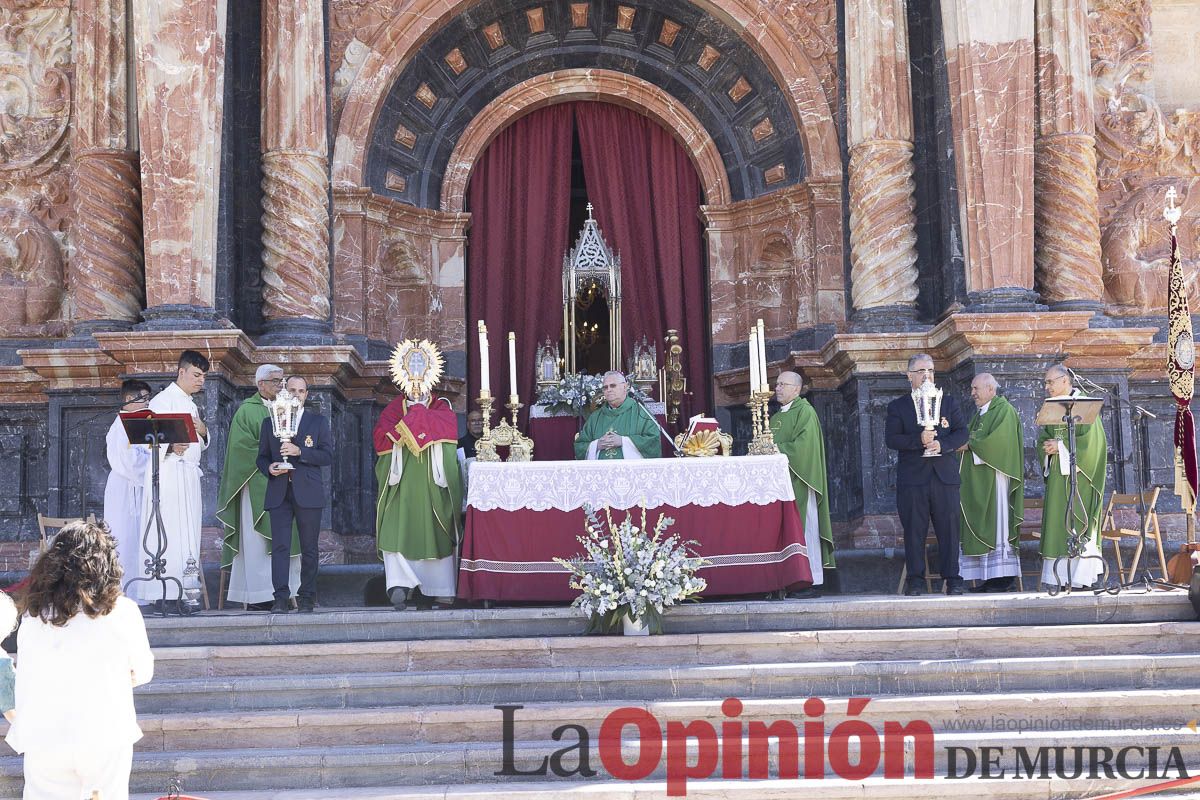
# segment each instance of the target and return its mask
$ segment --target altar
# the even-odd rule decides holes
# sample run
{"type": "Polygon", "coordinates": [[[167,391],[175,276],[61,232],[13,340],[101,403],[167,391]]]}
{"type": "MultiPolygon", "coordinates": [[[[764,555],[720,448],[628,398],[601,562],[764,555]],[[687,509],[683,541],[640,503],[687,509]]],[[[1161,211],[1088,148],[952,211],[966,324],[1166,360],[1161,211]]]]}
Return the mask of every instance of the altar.
{"type": "MultiPolygon", "coordinates": [[[[538,403],[530,409],[529,420],[529,436],[535,442],[534,458],[539,461],[568,461],[574,459],[574,441],[576,433],[582,428],[584,419],[571,411],[554,411],[538,403]]],[[[659,425],[665,427],[667,423],[665,402],[649,402],[644,405],[659,425]]],[[[674,448],[666,439],[661,438],[662,456],[665,458],[674,456],[674,448]]]]}
{"type": "Polygon", "coordinates": [[[585,506],[612,509],[614,516],[646,506],[649,525],[663,513],[676,520],[668,532],[696,542],[696,552],[710,562],[698,572],[708,583],[704,596],[740,595],[801,588],[812,584],[801,519],[796,507],[786,457],[779,455],[762,456],[595,461],[476,462],[471,469],[458,587],[460,599],[482,601],[571,601],[578,594],[568,586],[568,573],[552,559],[571,558],[583,552],[577,538],[584,533],[585,506]]]}

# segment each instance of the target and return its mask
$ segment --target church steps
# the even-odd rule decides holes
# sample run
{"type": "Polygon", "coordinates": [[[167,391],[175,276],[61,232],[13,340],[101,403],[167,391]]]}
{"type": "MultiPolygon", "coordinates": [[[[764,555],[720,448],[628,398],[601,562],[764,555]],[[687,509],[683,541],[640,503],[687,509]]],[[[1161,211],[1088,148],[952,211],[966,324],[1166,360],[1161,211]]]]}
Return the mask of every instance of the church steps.
{"type": "MultiPolygon", "coordinates": [[[[1067,625],[1193,620],[1195,615],[1184,593],[1129,593],[1095,596],[1088,592],[1056,597],[1039,594],[986,594],[951,597],[842,596],[798,601],[742,601],[687,604],[671,609],[664,619],[667,633],[723,633],[757,631],[839,630],[909,628],[917,618],[928,628],[991,626],[1067,625]]],[[[209,613],[181,624],[177,618],[147,618],[147,627],[154,646],[232,645],[386,641],[579,636],[587,624],[576,610],[561,606],[400,612],[387,609],[320,609],[314,614],[271,615],[266,613],[226,612],[209,613]]]]}
{"type": "MultiPolygon", "coordinates": [[[[136,748],[145,752],[219,749],[339,746],[351,741],[361,745],[497,741],[501,728],[501,713],[490,705],[465,706],[396,707],[215,713],[198,718],[193,714],[142,715],[138,721],[145,735],[136,748]]],[[[1074,728],[1101,724],[1112,727],[1137,728],[1152,720],[1189,734],[1183,726],[1200,714],[1200,688],[1196,689],[1079,692],[887,696],[875,697],[859,716],[880,730],[884,722],[927,721],[938,733],[956,730],[1046,730],[1055,722],[1074,728]]],[[[705,720],[717,727],[728,718],[721,711],[722,698],[697,700],[535,704],[526,705],[514,714],[514,736],[521,741],[549,740],[555,728],[568,723],[581,724],[595,734],[609,714],[623,705],[647,709],[661,722],[705,720]]],[[[807,697],[745,699],[741,722],[790,720],[798,725],[808,718],[802,709],[807,697]]],[[[847,718],[847,698],[824,697],[826,711],[822,719],[828,731],[847,718]]]]}
{"type": "Polygon", "coordinates": [[[1194,683],[1196,655],[1176,654],[872,661],[639,667],[571,668],[323,675],[286,675],[251,677],[157,680],[135,691],[137,707],[146,714],[167,711],[219,711],[308,707],[331,708],[426,704],[626,700],[737,696],[742,697],[908,694],[919,693],[1127,689],[1188,686],[1194,683]]]}
{"type": "MultiPolygon", "coordinates": [[[[533,777],[495,775],[502,767],[502,750],[497,742],[424,745],[367,745],[352,747],[202,750],[135,754],[131,790],[140,793],[162,789],[173,776],[180,778],[183,786],[203,797],[206,791],[302,788],[314,786],[409,785],[492,782],[502,784],[529,782],[533,777]]],[[[1164,755],[1169,748],[1177,746],[1186,765],[1200,763],[1200,735],[1188,740],[1177,732],[1138,730],[1109,733],[1092,731],[1043,734],[937,735],[933,749],[935,775],[946,774],[947,747],[997,747],[1008,751],[1010,770],[1015,747],[1124,747],[1132,740],[1144,747],[1161,747],[1164,755]]],[[[525,771],[539,764],[544,757],[574,742],[573,737],[563,741],[517,741],[514,746],[514,765],[525,771]]],[[[17,796],[14,784],[20,773],[19,761],[14,760],[0,771],[0,791],[7,797],[17,796]]],[[[636,742],[622,745],[626,763],[635,763],[639,753],[636,742]]],[[[1126,762],[1130,770],[1146,765],[1145,757],[1132,752],[1126,762]]],[[[598,771],[602,768],[595,737],[591,742],[591,766],[598,771]]],[[[648,778],[662,780],[667,775],[664,756],[648,778]]],[[[850,763],[857,763],[859,756],[857,739],[849,742],[850,763]]],[[[777,754],[773,752],[768,760],[770,774],[778,774],[777,754]]],[[[743,740],[742,753],[748,753],[747,742],[743,740]]],[[[692,742],[690,759],[696,760],[692,742]]],[[[565,763],[575,764],[574,755],[565,763]]]]}
{"type": "Polygon", "coordinates": [[[782,631],[717,634],[679,634],[640,638],[608,637],[548,637],[508,639],[500,649],[492,639],[223,646],[168,647],[156,649],[155,678],[172,679],[282,674],[325,675],[380,672],[420,672],[459,669],[561,668],[642,665],[685,665],[835,661],[881,659],[985,658],[1018,651],[1024,657],[1062,655],[1097,655],[1136,650],[1139,654],[1200,652],[1200,621],[1072,626],[1069,638],[1063,636],[1062,626],[980,627],[950,629],[900,628],[866,630],[782,631]]]}
{"type": "MultiPolygon", "coordinates": [[[[790,800],[819,797],[823,800],[979,800],[986,797],[1001,800],[1082,800],[1146,785],[1135,781],[1101,779],[1087,784],[1055,778],[1012,781],[947,780],[943,779],[891,781],[880,778],[854,782],[828,777],[818,784],[810,780],[731,781],[713,779],[687,782],[687,797],[693,800],[790,800]]],[[[594,800],[663,800],[668,787],[663,781],[625,782],[598,779],[585,782],[557,781],[543,785],[486,784],[415,787],[318,789],[205,793],[206,800],[558,800],[569,795],[594,800]]],[[[1200,800],[1200,792],[1169,793],[1170,800],[1200,800]]],[[[158,794],[134,795],[130,800],[157,800],[158,794]]]]}

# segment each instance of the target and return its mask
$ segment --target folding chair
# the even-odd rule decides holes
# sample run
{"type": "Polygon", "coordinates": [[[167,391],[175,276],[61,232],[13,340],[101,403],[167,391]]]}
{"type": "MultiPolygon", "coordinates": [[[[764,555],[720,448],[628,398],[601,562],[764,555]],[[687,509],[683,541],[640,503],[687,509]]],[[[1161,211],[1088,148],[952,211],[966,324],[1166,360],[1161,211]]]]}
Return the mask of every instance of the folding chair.
{"type": "Polygon", "coordinates": [[[1135,515],[1139,513],[1139,499],[1145,502],[1147,513],[1144,523],[1146,530],[1146,540],[1154,540],[1160,562],[1161,574],[1164,578],[1167,574],[1167,562],[1164,551],[1156,508],[1160,487],[1155,487],[1138,495],[1115,493],[1111,496],[1103,518],[1101,534],[1101,548],[1104,542],[1112,542],[1119,580],[1123,583],[1128,583],[1137,572],[1143,548],[1142,530],[1119,527],[1115,513],[1124,511],[1131,512],[1135,515]],[[1126,568],[1124,564],[1120,546],[1121,540],[1128,537],[1137,538],[1137,545],[1130,565],[1126,568]]]}
{"type": "MultiPolygon", "coordinates": [[[[1040,547],[1041,536],[1039,523],[1038,527],[1032,527],[1027,528],[1023,525],[1019,531],[1018,550],[1017,555],[1020,560],[1020,542],[1038,542],[1040,547]]],[[[1024,591],[1024,585],[1023,578],[1028,575],[1036,578],[1034,586],[1035,590],[1039,587],[1042,570],[1042,564],[1040,558],[1036,562],[1036,568],[1032,570],[1022,569],[1017,578],[1018,591],[1024,591]]],[[[1024,502],[1024,509],[1027,513],[1031,509],[1043,510],[1044,506],[1044,498],[1035,498],[1025,497],[1024,502]]],[[[1026,521],[1029,516],[1026,512],[1026,521]]]]}
{"type": "MultiPolygon", "coordinates": [[[[70,523],[84,521],[80,518],[62,518],[50,517],[39,513],[37,516],[40,538],[39,553],[43,553],[48,549],[50,540],[64,527],[70,523]]],[[[96,521],[94,514],[89,514],[85,520],[93,525],[96,521]]]]}

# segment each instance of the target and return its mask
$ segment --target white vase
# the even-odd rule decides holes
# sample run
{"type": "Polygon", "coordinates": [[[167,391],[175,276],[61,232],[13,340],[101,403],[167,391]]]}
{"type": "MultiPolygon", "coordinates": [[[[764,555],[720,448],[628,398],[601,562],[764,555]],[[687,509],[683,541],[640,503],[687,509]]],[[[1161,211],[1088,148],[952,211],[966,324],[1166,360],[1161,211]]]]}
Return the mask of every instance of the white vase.
{"type": "Polygon", "coordinates": [[[627,612],[622,618],[623,632],[625,636],[648,636],[650,632],[648,628],[643,621],[631,618],[627,612]]]}

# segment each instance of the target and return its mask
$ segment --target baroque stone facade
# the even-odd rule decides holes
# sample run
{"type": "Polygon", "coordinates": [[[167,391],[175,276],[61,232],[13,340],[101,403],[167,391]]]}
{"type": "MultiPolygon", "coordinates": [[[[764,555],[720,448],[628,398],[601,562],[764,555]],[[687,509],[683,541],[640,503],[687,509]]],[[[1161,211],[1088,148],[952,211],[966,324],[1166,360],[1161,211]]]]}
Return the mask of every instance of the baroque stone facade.
{"type": "MultiPolygon", "coordinates": [[[[826,429],[840,548],[895,547],[894,458],[882,443],[883,408],[906,386],[900,373],[910,353],[931,352],[949,389],[964,395],[973,373],[990,369],[1029,420],[1037,406],[1041,369],[1063,359],[1107,388],[1112,487],[1169,482],[1169,402],[1162,376],[1167,241],[1160,211],[1168,186],[1179,190],[1185,212],[1179,236],[1195,303],[1200,203],[1200,96],[1165,109],[1154,100],[1153,0],[1017,0],[1002,7],[979,0],[448,0],[134,0],[128,20],[123,0],[0,0],[0,386],[0,463],[18,481],[17,497],[0,499],[0,539],[13,543],[32,534],[34,515],[99,511],[104,480],[103,441],[121,376],[168,380],[177,351],[193,346],[209,354],[215,370],[200,404],[216,436],[205,457],[206,491],[215,498],[227,423],[259,363],[276,362],[308,377],[340,443],[326,525],[334,558],[371,559],[374,491],[369,430],[391,393],[384,356],[401,337],[434,338],[448,354],[448,377],[442,388],[462,413],[467,337],[465,265],[472,216],[463,205],[473,166],[500,130],[538,107],[579,100],[632,107],[672,133],[691,158],[701,185],[710,340],[683,345],[710,349],[716,412],[734,432],[744,430],[748,378],[744,333],[755,318],[767,325],[771,366],[804,372],[826,429]],[[1134,403],[1163,414],[1135,427],[1128,412],[1134,403]]],[[[1029,429],[1028,485],[1039,486],[1029,429]]],[[[22,544],[0,550],[16,565],[22,544]]]]}

